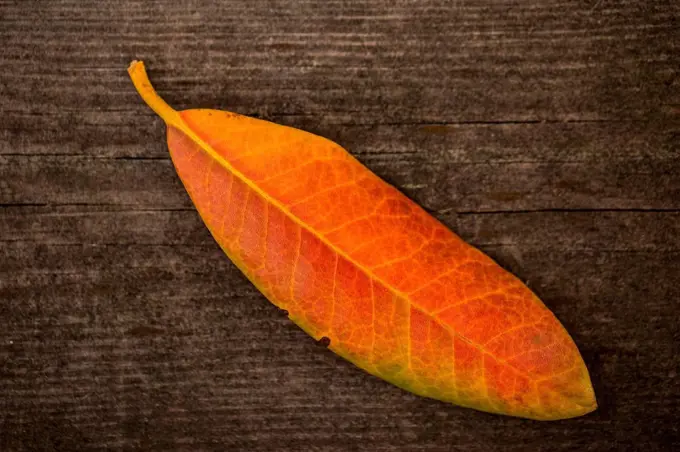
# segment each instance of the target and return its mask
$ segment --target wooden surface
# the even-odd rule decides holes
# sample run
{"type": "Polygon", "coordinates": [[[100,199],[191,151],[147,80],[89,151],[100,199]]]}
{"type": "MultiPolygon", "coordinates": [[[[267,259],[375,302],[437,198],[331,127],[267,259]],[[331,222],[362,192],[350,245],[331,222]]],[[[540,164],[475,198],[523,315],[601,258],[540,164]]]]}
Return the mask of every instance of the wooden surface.
{"type": "Polygon", "coordinates": [[[0,423],[0,450],[127,450],[474,451],[669,450],[679,447],[680,354],[680,7],[673,1],[344,0],[206,1],[0,0],[0,423]],[[145,59],[158,90],[177,108],[222,108],[302,128],[335,140],[465,238],[529,283],[571,332],[591,372],[601,409],[581,419],[544,423],[483,414],[411,395],[363,372],[316,344],[255,290],[220,251],[195,212],[168,159],[162,122],[141,102],[127,77],[126,67],[133,58],[145,59]]]}

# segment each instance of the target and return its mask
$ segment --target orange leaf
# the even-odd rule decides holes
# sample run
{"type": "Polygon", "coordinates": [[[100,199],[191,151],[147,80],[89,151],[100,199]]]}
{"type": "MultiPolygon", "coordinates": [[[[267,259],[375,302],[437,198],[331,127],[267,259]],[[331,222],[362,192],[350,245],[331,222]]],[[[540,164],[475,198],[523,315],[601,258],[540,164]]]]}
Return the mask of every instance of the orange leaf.
{"type": "Polygon", "coordinates": [[[413,393],[488,412],[544,420],[570,418],[593,411],[597,406],[587,369],[574,342],[556,318],[524,284],[477,249],[469,245],[393,187],[384,182],[335,143],[303,131],[223,111],[202,109],[176,112],[154,92],[141,62],[133,62],[128,71],[143,100],[166,122],[168,146],[177,171],[205,224],[226,254],[273,304],[288,311],[291,319],[315,339],[330,338],[330,349],[368,372],[413,393]]]}

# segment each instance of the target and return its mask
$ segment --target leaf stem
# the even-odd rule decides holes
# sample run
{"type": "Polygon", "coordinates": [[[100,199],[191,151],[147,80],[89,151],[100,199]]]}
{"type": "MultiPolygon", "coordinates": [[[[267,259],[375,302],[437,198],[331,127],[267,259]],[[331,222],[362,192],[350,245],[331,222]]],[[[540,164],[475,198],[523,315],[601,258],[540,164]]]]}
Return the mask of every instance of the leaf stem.
{"type": "Polygon", "coordinates": [[[169,125],[178,126],[183,123],[178,112],[163,100],[157,93],[151,84],[142,61],[134,60],[128,68],[128,72],[136,89],[148,106],[153,110],[169,125]]]}

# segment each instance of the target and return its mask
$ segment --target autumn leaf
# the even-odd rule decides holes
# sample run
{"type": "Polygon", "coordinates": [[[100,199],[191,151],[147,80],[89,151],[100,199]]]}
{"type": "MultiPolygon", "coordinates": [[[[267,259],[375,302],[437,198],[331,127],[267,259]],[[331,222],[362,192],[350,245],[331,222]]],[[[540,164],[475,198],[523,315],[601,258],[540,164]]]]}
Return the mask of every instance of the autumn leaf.
{"type": "Polygon", "coordinates": [[[175,111],[158,96],[150,84],[142,62],[133,62],[128,71],[143,100],[167,123],[167,141],[173,163],[198,212],[220,247],[247,277],[273,304],[289,312],[289,317],[315,339],[329,338],[329,349],[368,372],[416,394],[483,411],[542,420],[570,418],[594,411],[597,405],[587,369],[574,342],[555,316],[523,283],[477,249],[469,245],[408,198],[367,169],[340,146],[324,138],[300,130],[224,111],[204,109],[175,111]]]}

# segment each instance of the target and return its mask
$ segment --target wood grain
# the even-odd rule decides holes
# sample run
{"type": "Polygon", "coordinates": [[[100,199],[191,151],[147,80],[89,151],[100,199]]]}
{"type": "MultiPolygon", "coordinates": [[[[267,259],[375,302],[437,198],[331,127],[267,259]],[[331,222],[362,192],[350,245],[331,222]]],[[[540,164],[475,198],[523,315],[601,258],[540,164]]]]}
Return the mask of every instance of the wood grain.
{"type": "Polygon", "coordinates": [[[318,0],[161,2],[157,1],[0,0],[0,343],[0,450],[303,450],[307,451],[388,450],[671,450],[680,446],[676,415],[680,405],[680,326],[680,77],[680,7],[672,1],[418,1],[318,0]],[[222,254],[192,208],[167,155],[162,124],[139,100],[124,70],[134,58],[145,59],[158,90],[177,108],[211,107],[230,110],[302,128],[337,141],[388,182],[394,184],[461,235],[529,283],[572,333],[591,371],[601,409],[585,418],[545,424],[482,414],[410,395],[358,370],[317,345],[260,295],[222,254]]]}

